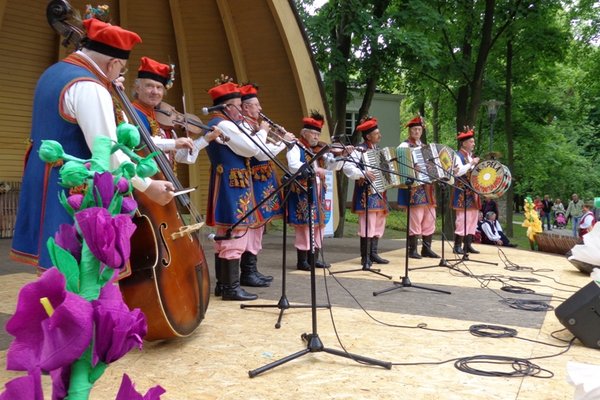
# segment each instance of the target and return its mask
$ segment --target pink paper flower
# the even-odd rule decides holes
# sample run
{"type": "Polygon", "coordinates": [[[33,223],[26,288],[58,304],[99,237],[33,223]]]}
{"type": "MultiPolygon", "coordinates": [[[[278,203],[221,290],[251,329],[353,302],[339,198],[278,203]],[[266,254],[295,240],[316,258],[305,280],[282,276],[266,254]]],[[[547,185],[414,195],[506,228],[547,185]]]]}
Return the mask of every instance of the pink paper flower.
{"type": "Polygon", "coordinates": [[[144,395],[136,391],[134,385],[128,375],[124,373],[120,389],[115,400],[159,400],[161,395],[167,391],[159,385],[156,386],[148,390],[148,392],[144,395]]]}

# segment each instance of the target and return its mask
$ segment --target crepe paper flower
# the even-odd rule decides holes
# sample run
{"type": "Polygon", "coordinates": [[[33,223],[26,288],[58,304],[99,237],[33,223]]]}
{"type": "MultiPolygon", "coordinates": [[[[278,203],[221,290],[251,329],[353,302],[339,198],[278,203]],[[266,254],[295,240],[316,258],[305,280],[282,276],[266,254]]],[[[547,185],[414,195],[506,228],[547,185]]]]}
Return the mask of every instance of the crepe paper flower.
{"type": "Polygon", "coordinates": [[[104,172],[100,173],[94,173],[93,184],[98,207],[103,207],[108,209],[115,196],[115,188],[114,179],[113,175],[109,172],[104,172]]]}
{"type": "Polygon", "coordinates": [[[55,268],[50,268],[42,274],[38,280],[22,287],[19,293],[17,307],[15,313],[6,324],[6,331],[15,337],[8,350],[6,358],[7,369],[33,371],[38,367],[47,372],[70,364],[80,356],[91,341],[93,312],[92,306],[89,302],[77,295],[65,290],[65,277],[55,268]],[[47,298],[54,310],[50,317],[39,301],[43,296],[47,298]]]}
{"type": "Polygon", "coordinates": [[[134,149],[138,147],[141,140],[139,130],[137,127],[131,124],[123,122],[118,125],[116,130],[118,142],[124,146],[130,149],[134,149]]]}
{"type": "Polygon", "coordinates": [[[131,185],[127,178],[122,177],[118,179],[116,187],[117,187],[117,191],[122,194],[127,194],[131,192],[131,185]]]}
{"type": "Polygon", "coordinates": [[[167,391],[159,385],[156,386],[148,390],[148,392],[144,395],[136,391],[133,383],[127,374],[124,374],[121,385],[119,391],[115,400],[160,400],[161,395],[167,391]]]}
{"type": "Polygon", "coordinates": [[[128,180],[134,177],[136,173],[136,169],[135,164],[129,161],[125,161],[115,170],[113,171],[113,175],[117,175],[122,176],[126,179],[128,180]]]}
{"type": "Polygon", "coordinates": [[[98,207],[93,207],[78,212],[75,217],[79,230],[91,252],[99,261],[112,268],[118,269],[123,267],[130,256],[130,239],[136,228],[135,224],[131,221],[131,217],[127,215],[119,214],[113,217],[106,209],[98,207]]]}
{"type": "Polygon", "coordinates": [[[133,197],[129,196],[122,198],[121,212],[124,214],[131,214],[137,209],[138,205],[136,201],[133,197]]]}
{"type": "Polygon", "coordinates": [[[28,374],[28,375],[16,378],[10,381],[5,384],[5,391],[0,394],[0,400],[44,400],[41,381],[41,372],[39,369],[35,369],[28,374]]]}
{"type": "Polygon", "coordinates": [[[140,159],[136,167],[136,173],[139,177],[144,178],[150,177],[154,175],[158,172],[158,168],[156,162],[152,158],[159,153],[152,153],[144,158],[140,159]]]}
{"type": "Polygon", "coordinates": [[[61,167],[59,172],[61,180],[61,185],[64,187],[76,187],[84,184],[87,179],[91,178],[91,174],[89,170],[81,163],[76,161],[69,161],[61,167]]]}
{"type": "Polygon", "coordinates": [[[52,400],[62,400],[66,398],[70,381],[71,371],[71,366],[69,365],[56,370],[50,371],[50,376],[52,380],[52,400]]]}
{"type": "Polygon", "coordinates": [[[82,241],[78,234],[76,229],[74,225],[66,224],[61,224],[59,227],[57,232],[54,237],[57,245],[66,250],[79,262],[81,258],[82,245],[82,241]]]}
{"type": "Polygon", "coordinates": [[[42,140],[38,154],[40,158],[43,161],[47,163],[55,163],[62,160],[69,161],[76,161],[84,164],[87,160],[85,160],[69,155],[65,153],[62,146],[59,142],[52,140],[42,140]]]}
{"type": "Polygon", "coordinates": [[[144,314],[138,309],[131,311],[124,302],[119,288],[114,283],[109,283],[101,289],[99,299],[91,302],[94,310],[95,333],[92,360],[94,366],[100,362],[108,364],[118,360],[135,347],[141,350],[143,342],[142,338],[147,334],[147,324],[144,314]]]}
{"type": "Polygon", "coordinates": [[[81,208],[84,197],[82,194],[75,194],[68,197],[67,200],[68,205],[75,211],[79,210],[81,208]]]}

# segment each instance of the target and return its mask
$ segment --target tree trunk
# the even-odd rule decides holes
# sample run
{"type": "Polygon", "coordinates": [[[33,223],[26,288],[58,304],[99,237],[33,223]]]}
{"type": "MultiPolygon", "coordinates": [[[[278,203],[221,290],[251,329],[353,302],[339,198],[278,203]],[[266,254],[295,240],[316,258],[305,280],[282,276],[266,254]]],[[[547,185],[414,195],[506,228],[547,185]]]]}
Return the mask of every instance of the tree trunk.
{"type": "MultiPolygon", "coordinates": [[[[508,155],[508,167],[511,172],[514,170],[514,149],[513,142],[512,119],[512,69],[513,53],[512,38],[507,41],[506,55],[505,100],[504,98],[505,108],[505,127],[508,155]]],[[[512,183],[507,192],[506,199],[506,224],[505,229],[507,236],[513,237],[513,209],[514,197],[513,187],[512,183]]]]}

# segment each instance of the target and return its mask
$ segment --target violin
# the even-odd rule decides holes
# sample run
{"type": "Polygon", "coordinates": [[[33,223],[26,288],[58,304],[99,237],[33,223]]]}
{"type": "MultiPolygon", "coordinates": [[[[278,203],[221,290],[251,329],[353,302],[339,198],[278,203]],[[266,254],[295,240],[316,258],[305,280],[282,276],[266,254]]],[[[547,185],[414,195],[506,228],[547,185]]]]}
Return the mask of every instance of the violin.
{"type": "Polygon", "coordinates": [[[189,113],[182,113],[178,111],[172,106],[162,101],[155,109],[155,115],[158,123],[164,128],[170,129],[177,126],[182,127],[191,134],[196,135],[200,135],[205,131],[213,130],[207,125],[203,124],[199,117],[189,113]]]}
{"type": "MultiPolygon", "coordinates": [[[[177,126],[183,127],[188,133],[196,137],[196,138],[207,132],[210,132],[219,128],[214,128],[204,124],[198,116],[188,113],[182,113],[178,111],[172,106],[162,101],[154,110],[157,121],[164,130],[171,129],[177,126]]],[[[229,137],[220,132],[218,136],[222,143],[229,141],[229,137]]]]}

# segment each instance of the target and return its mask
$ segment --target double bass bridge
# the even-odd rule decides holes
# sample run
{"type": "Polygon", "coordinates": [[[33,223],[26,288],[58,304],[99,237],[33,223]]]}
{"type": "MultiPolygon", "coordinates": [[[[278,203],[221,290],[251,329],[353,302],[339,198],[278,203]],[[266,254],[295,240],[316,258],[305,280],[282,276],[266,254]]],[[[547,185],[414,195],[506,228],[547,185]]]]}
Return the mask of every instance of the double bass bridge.
{"type": "Polygon", "coordinates": [[[189,236],[193,233],[200,230],[204,225],[206,223],[202,222],[200,222],[192,225],[180,226],[179,231],[171,233],[171,239],[174,240],[181,238],[185,236],[189,236]]]}

